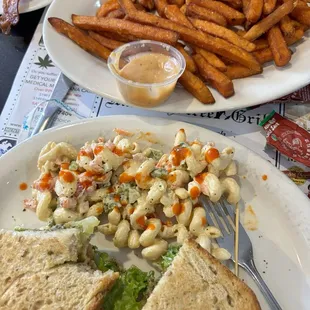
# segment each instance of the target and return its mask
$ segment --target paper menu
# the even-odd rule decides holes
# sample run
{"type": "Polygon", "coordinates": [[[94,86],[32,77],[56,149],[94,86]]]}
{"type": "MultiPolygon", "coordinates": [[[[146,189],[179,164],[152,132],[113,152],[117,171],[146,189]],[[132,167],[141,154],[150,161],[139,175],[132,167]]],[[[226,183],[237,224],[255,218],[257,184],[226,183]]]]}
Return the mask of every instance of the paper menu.
{"type": "MultiPolygon", "coordinates": [[[[283,115],[299,121],[308,125],[308,117],[302,120],[303,110],[310,114],[310,109],[305,105],[304,101],[310,102],[310,87],[304,88],[283,98],[251,110],[245,109],[232,111],[191,114],[180,114],[152,112],[119,104],[98,96],[75,84],[64,100],[72,109],[84,117],[88,118],[106,115],[135,115],[161,117],[187,122],[201,126],[229,137],[249,148],[268,160],[281,170],[294,169],[306,171],[310,169],[286,159],[276,151],[269,149],[265,150],[265,140],[263,132],[259,124],[267,114],[274,110],[283,115]],[[298,104],[292,106],[291,101],[298,104]],[[290,102],[290,104],[283,104],[283,102],[290,102]]],[[[24,116],[30,112],[35,106],[49,98],[60,71],[53,63],[46,52],[42,36],[42,20],[38,26],[20,67],[0,119],[0,154],[4,153],[15,145],[23,124],[24,116]]],[[[59,114],[56,123],[58,125],[69,122],[76,118],[69,113],[64,111],[59,114]]],[[[304,192],[308,194],[308,181],[299,178],[296,182],[304,192]]]]}

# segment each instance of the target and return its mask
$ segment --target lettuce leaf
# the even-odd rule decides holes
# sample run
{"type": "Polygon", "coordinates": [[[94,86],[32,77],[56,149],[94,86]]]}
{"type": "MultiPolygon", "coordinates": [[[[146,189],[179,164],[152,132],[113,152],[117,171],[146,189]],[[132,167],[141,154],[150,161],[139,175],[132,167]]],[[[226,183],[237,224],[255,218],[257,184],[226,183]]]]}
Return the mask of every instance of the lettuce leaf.
{"type": "Polygon", "coordinates": [[[167,269],[171,264],[173,260],[178,253],[182,245],[175,243],[169,244],[167,252],[162,255],[160,259],[156,262],[156,264],[162,272],[165,272],[167,269]]]}
{"type": "Polygon", "coordinates": [[[145,303],[148,296],[149,291],[153,288],[155,282],[154,277],[154,271],[144,272],[135,266],[132,266],[121,274],[119,279],[116,282],[110,291],[106,296],[104,300],[103,309],[120,310],[140,310],[145,303]]]}
{"type": "Polygon", "coordinates": [[[103,272],[107,271],[108,270],[112,270],[115,272],[120,272],[121,270],[121,269],[117,262],[114,258],[109,256],[107,253],[96,250],[94,256],[94,260],[97,266],[97,268],[103,272]]]}
{"type": "Polygon", "coordinates": [[[114,258],[110,257],[107,253],[95,250],[95,262],[99,270],[104,272],[110,269],[111,270],[120,272],[120,276],[112,288],[105,297],[103,307],[103,309],[116,310],[141,310],[150,293],[153,289],[155,285],[154,271],[144,272],[135,266],[131,266],[128,270],[122,270],[114,258]]]}

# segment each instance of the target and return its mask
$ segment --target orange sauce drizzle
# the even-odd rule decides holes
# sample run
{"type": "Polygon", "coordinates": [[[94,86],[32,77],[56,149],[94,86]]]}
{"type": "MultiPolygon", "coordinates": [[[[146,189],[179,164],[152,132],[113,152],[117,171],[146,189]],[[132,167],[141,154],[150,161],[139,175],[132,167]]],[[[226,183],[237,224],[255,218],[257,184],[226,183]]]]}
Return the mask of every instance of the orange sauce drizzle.
{"type": "Polygon", "coordinates": [[[119,156],[122,156],[124,153],[122,150],[116,147],[113,151],[113,153],[119,156]]]}
{"type": "Polygon", "coordinates": [[[84,181],[80,183],[83,188],[85,189],[91,186],[92,185],[92,181],[87,180],[85,181],[84,181]]]}
{"type": "Polygon", "coordinates": [[[142,216],[140,217],[136,220],[137,224],[144,228],[145,228],[146,224],[145,222],[145,218],[146,217],[142,216]]]}
{"type": "Polygon", "coordinates": [[[79,160],[81,156],[85,156],[90,158],[93,159],[93,154],[89,152],[85,152],[87,151],[83,149],[81,149],[78,154],[77,157],[79,160]]]}
{"type": "Polygon", "coordinates": [[[115,202],[119,202],[120,200],[120,196],[119,195],[115,195],[114,198],[114,199],[115,202]]]}
{"type": "Polygon", "coordinates": [[[207,174],[208,173],[202,173],[198,174],[198,175],[194,177],[194,179],[197,183],[202,184],[207,174]]]}
{"type": "Polygon", "coordinates": [[[171,152],[172,158],[172,162],[174,166],[179,166],[183,160],[187,159],[185,158],[191,155],[191,151],[187,148],[183,147],[180,147],[176,146],[176,148],[175,146],[171,152]]]}
{"type": "Polygon", "coordinates": [[[26,190],[27,190],[28,186],[25,182],[21,183],[20,182],[19,189],[23,191],[26,190]]]}
{"type": "Polygon", "coordinates": [[[145,182],[145,183],[151,180],[151,177],[149,175],[143,176],[141,172],[140,172],[136,174],[135,179],[137,182],[145,182]]]}
{"type": "Polygon", "coordinates": [[[42,190],[46,190],[50,189],[50,182],[52,179],[52,177],[50,173],[47,173],[43,175],[41,179],[40,179],[38,183],[38,187],[42,190]]]}
{"type": "Polygon", "coordinates": [[[175,172],[174,174],[169,174],[168,176],[168,180],[167,181],[171,183],[175,182],[177,177],[176,176],[175,172]]]}
{"type": "Polygon", "coordinates": [[[155,230],[156,227],[155,226],[153,223],[149,223],[151,224],[148,224],[147,229],[151,230],[155,230]]]}
{"type": "Polygon", "coordinates": [[[177,215],[181,214],[182,206],[182,204],[178,203],[177,203],[172,206],[172,210],[175,215],[177,215]]]}
{"type": "Polygon", "coordinates": [[[211,148],[207,150],[205,154],[205,160],[209,163],[210,163],[215,159],[220,157],[219,151],[215,148],[211,148]]]}
{"type": "Polygon", "coordinates": [[[66,183],[70,183],[74,182],[75,178],[73,173],[69,171],[65,171],[61,170],[59,173],[59,177],[61,177],[66,183]]]}
{"type": "Polygon", "coordinates": [[[95,175],[92,171],[87,171],[83,174],[87,177],[91,177],[95,175]]]}
{"type": "Polygon", "coordinates": [[[181,210],[180,214],[184,213],[185,212],[185,208],[184,204],[181,204],[181,210]]]}
{"type": "Polygon", "coordinates": [[[96,208],[96,212],[99,214],[100,212],[100,215],[103,211],[103,207],[100,207],[100,206],[96,208]]]}
{"type": "Polygon", "coordinates": [[[135,177],[130,175],[125,172],[124,172],[120,175],[119,179],[120,183],[128,183],[133,182],[135,181],[135,177]]]}
{"type": "Polygon", "coordinates": [[[104,147],[105,146],[100,145],[96,145],[96,148],[95,146],[93,153],[94,151],[94,155],[98,155],[99,153],[103,151],[104,147]]]}
{"type": "Polygon", "coordinates": [[[68,170],[70,165],[69,163],[62,163],[61,165],[61,169],[64,170],[68,170]]]}
{"type": "Polygon", "coordinates": [[[200,191],[198,187],[196,186],[195,186],[191,188],[190,192],[190,196],[192,199],[196,199],[200,194],[200,191]]]}

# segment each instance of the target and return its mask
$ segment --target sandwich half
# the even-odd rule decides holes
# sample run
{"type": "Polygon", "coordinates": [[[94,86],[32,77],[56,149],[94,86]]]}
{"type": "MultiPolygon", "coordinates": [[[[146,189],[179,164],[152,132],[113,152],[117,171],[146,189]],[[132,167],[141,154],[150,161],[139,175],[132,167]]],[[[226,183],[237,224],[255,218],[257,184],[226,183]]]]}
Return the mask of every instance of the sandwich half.
{"type": "Polygon", "coordinates": [[[209,310],[257,310],[261,309],[258,301],[252,290],[232,273],[227,267],[222,264],[198,244],[198,243],[191,239],[185,242],[174,259],[171,265],[160,280],[145,304],[143,310],[209,310]]]}
{"type": "Polygon", "coordinates": [[[74,228],[47,231],[42,230],[32,231],[10,231],[0,230],[0,310],[47,309],[99,309],[103,302],[104,296],[118,278],[118,273],[111,271],[104,273],[91,267],[91,248],[87,239],[79,229],[74,228]]]}

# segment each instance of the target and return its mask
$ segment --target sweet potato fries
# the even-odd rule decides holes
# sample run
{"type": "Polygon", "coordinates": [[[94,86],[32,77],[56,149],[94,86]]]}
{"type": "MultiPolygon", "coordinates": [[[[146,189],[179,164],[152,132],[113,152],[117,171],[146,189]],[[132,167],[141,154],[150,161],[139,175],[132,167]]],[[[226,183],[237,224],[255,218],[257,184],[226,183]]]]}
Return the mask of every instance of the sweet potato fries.
{"type": "MultiPolygon", "coordinates": [[[[292,56],[292,51],[287,47],[301,40],[305,32],[310,26],[310,9],[305,0],[130,0],[107,0],[98,10],[96,16],[72,15],[72,25],[57,18],[50,18],[49,21],[56,30],[68,37],[85,50],[96,56],[106,60],[112,50],[127,42],[143,39],[155,40],[170,44],[178,49],[186,59],[186,70],[179,80],[180,84],[195,97],[204,104],[212,104],[215,100],[207,85],[215,89],[225,98],[232,96],[235,92],[232,80],[248,77],[262,72],[262,66],[267,62],[274,61],[275,65],[283,67],[288,64],[292,56]],[[154,15],[154,8],[158,14],[154,15]]],[[[5,0],[13,2],[17,0],[5,0]]]]}

